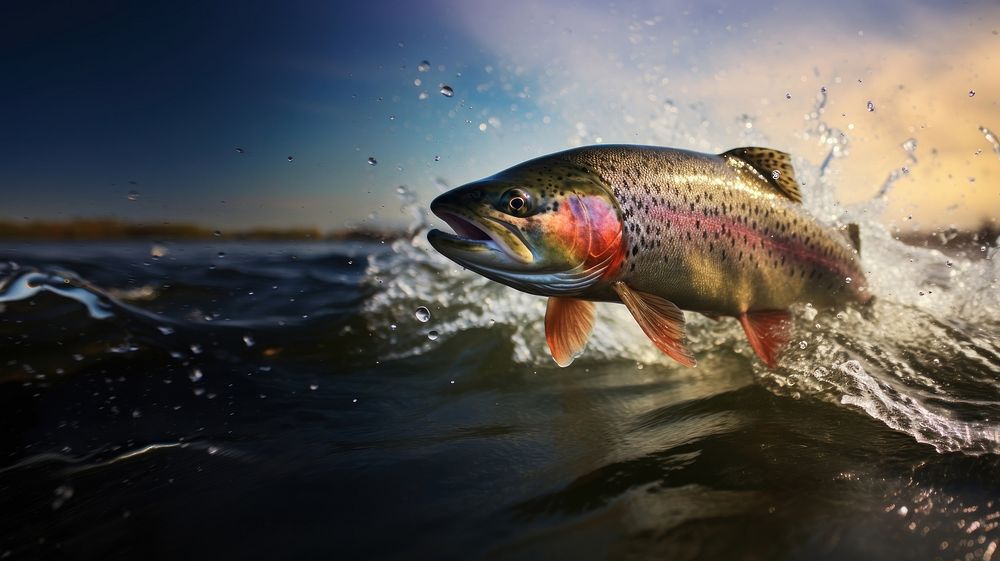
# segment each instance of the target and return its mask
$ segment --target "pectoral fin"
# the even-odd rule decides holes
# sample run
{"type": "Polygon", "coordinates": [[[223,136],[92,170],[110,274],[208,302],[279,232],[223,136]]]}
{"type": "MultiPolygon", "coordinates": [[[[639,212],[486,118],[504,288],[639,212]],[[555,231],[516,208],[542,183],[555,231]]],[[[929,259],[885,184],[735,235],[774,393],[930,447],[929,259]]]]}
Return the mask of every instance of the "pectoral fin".
{"type": "Polygon", "coordinates": [[[575,357],[583,352],[594,325],[594,304],[589,301],[569,298],[549,297],[545,317],[545,326],[546,340],[551,354],[556,363],[561,367],[565,367],[572,363],[575,357]]]}
{"type": "Polygon", "coordinates": [[[684,313],[673,303],[657,296],[633,290],[622,282],[616,282],[613,287],[622,302],[633,316],[643,331],[660,350],[684,366],[695,366],[696,362],[692,354],[686,347],[684,341],[684,313]]]}
{"type": "Polygon", "coordinates": [[[773,368],[777,366],[777,358],[781,351],[790,339],[792,322],[790,313],[783,310],[761,311],[743,313],[739,316],[739,320],[753,349],[758,356],[768,367],[773,368]]]}

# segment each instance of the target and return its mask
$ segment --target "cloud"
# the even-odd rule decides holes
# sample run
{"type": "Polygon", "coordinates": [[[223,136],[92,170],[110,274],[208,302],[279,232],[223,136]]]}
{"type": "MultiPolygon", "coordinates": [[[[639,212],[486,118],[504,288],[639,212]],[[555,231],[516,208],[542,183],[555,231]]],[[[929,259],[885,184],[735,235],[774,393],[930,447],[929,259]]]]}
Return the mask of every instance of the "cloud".
{"type": "Polygon", "coordinates": [[[584,5],[568,9],[564,3],[520,0],[483,6],[457,2],[450,11],[507,72],[539,76],[534,101],[571,125],[567,145],[600,141],[655,143],[715,152],[740,144],[766,142],[818,163],[828,149],[805,131],[814,125],[803,118],[813,109],[821,85],[830,93],[823,120],[847,134],[850,155],[837,163],[837,196],[848,203],[873,196],[892,169],[897,171],[906,159],[900,144],[911,138],[916,139],[918,162],[891,195],[886,221],[932,228],[952,223],[969,226],[982,218],[1000,215],[1000,162],[977,127],[1000,128],[1000,74],[995,72],[1000,45],[1000,4],[973,4],[945,9],[906,3],[880,3],[876,6],[852,0],[803,9],[791,4],[740,6],[730,11],[650,3],[615,7],[584,5]]]}

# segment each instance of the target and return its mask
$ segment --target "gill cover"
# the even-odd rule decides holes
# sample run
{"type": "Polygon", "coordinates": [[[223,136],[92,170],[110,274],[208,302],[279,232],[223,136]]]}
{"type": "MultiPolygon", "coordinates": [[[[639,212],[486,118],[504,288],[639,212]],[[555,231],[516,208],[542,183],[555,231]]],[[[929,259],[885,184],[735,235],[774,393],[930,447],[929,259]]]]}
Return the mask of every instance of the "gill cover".
{"type": "Polygon", "coordinates": [[[577,296],[602,277],[617,269],[623,260],[622,245],[623,226],[618,205],[603,181],[589,170],[555,158],[541,158],[506,170],[486,179],[460,187],[438,197],[431,205],[432,211],[451,225],[457,235],[433,231],[427,235],[432,245],[450,259],[491,279],[529,293],[548,296],[577,296]]]}

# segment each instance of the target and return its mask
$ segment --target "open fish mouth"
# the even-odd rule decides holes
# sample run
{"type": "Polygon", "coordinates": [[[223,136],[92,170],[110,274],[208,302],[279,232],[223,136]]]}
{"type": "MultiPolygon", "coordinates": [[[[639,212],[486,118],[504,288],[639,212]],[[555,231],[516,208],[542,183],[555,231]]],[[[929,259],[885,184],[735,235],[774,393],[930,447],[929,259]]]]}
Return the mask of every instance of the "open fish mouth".
{"type": "Polygon", "coordinates": [[[434,248],[446,256],[463,264],[467,262],[476,264],[518,266],[531,265],[534,261],[534,256],[523,240],[516,228],[502,221],[491,218],[482,219],[457,211],[445,209],[432,209],[436,215],[442,219],[454,230],[454,234],[435,229],[428,232],[428,239],[434,248]]]}

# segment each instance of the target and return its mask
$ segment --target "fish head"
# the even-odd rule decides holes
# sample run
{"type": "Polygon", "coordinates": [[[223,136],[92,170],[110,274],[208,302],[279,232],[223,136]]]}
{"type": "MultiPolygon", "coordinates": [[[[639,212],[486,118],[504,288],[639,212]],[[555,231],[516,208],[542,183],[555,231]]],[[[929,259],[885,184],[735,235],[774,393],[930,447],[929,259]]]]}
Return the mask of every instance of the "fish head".
{"type": "Polygon", "coordinates": [[[435,249],[453,261],[486,277],[529,293],[550,296],[578,295],[622,263],[622,218],[619,206],[604,182],[593,172],[567,164],[539,164],[530,162],[485,179],[467,184],[440,195],[431,203],[431,210],[454,230],[454,234],[432,229],[427,238],[435,249]]]}

